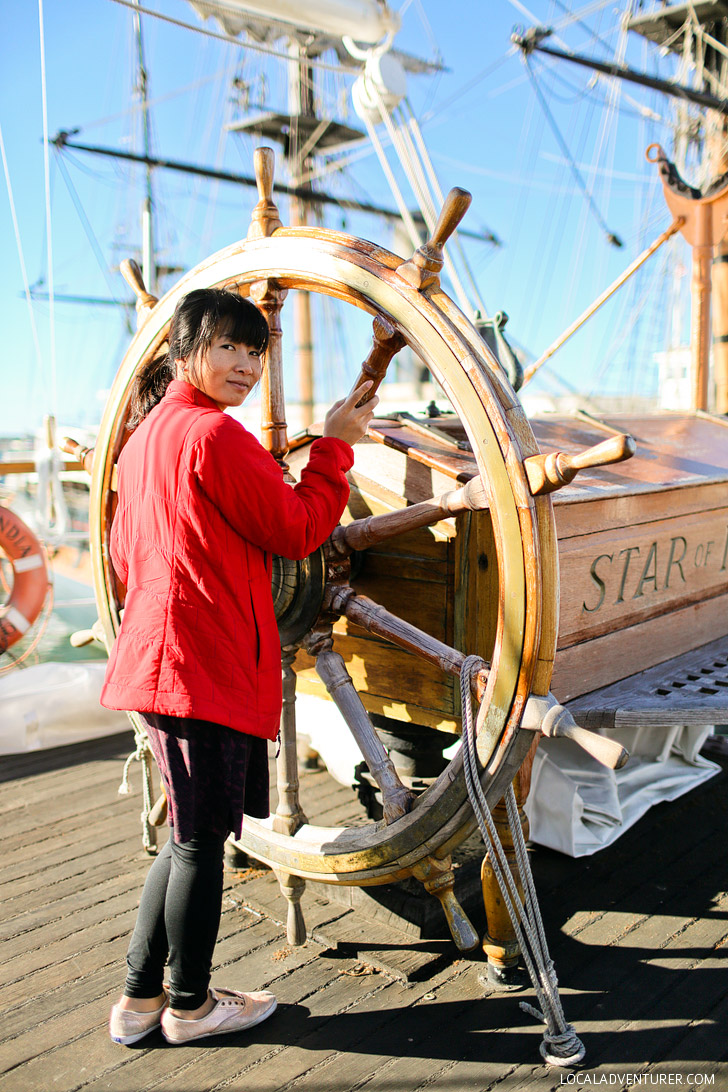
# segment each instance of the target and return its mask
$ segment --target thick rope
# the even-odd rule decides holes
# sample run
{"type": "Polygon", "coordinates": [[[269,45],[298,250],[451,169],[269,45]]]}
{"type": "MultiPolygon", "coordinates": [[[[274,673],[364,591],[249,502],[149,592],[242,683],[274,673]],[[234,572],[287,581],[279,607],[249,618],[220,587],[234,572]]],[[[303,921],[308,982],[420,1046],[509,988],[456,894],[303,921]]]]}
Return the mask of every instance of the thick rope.
{"type": "Polygon", "coordinates": [[[136,718],[130,714],[129,718],[134,729],[135,739],[135,749],[127,758],[124,765],[122,779],[118,791],[119,795],[129,795],[133,792],[129,777],[132,762],[136,760],[142,762],[142,780],[143,806],[140,816],[142,828],[142,840],[145,851],[151,855],[157,854],[156,833],[149,823],[149,815],[153,806],[152,787],[152,770],[153,756],[146,733],[136,718]]]}
{"type": "Polygon", "coordinates": [[[554,966],[549,953],[541,914],[512,785],[505,795],[507,811],[520,875],[524,890],[523,905],[495,826],[478,773],[471,699],[471,675],[483,665],[479,657],[468,656],[462,666],[460,680],[463,717],[463,760],[466,784],[471,803],[512,923],[540,1008],[521,1002],[521,1008],[547,1025],[539,1051],[548,1065],[567,1067],[583,1061],[585,1050],[572,1025],[566,1022],[562,1008],[554,966]]]}
{"type": "MultiPolygon", "coordinates": [[[[380,116],[385,126],[402,168],[409,182],[429,231],[433,232],[437,218],[437,210],[424,171],[406,124],[406,119],[396,124],[394,113],[390,111],[376,84],[372,81],[371,88],[380,116]]],[[[444,265],[451,279],[457,300],[466,313],[471,314],[474,309],[450,256],[446,251],[443,255],[444,265]]]]}

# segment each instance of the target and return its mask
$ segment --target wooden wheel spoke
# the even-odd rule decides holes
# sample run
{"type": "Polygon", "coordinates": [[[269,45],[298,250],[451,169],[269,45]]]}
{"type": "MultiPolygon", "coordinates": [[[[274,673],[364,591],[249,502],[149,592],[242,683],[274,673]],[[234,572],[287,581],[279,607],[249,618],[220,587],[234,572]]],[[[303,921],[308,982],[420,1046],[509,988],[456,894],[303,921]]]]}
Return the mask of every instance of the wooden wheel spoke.
{"type": "MultiPolygon", "coordinates": [[[[288,442],[283,377],[281,309],[288,290],[283,288],[271,277],[251,284],[250,295],[265,315],[270,333],[261,380],[262,411],[261,416],[262,442],[285,470],[285,456],[288,450],[288,442]]],[[[253,156],[259,199],[253,211],[248,235],[249,239],[267,238],[282,226],[275,203],[272,198],[274,175],[274,154],[271,148],[258,148],[253,156]]]]}
{"type": "MultiPolygon", "coordinates": [[[[272,821],[273,831],[292,837],[308,821],[299,800],[299,786],[297,750],[295,702],[296,676],[292,666],[298,646],[290,646],[282,649],[283,700],[280,727],[280,746],[276,761],[278,803],[272,821]]],[[[306,927],[300,903],[305,887],[305,880],[282,870],[276,870],[277,879],[288,906],[287,925],[287,938],[289,943],[297,946],[303,944],[306,938],[306,927]]]]}
{"type": "MultiPolygon", "coordinates": [[[[424,631],[400,618],[365,596],[357,594],[349,587],[335,589],[329,598],[329,608],[343,615],[348,619],[366,630],[419,656],[446,672],[459,675],[465,659],[465,654],[433,637],[424,631]]],[[[489,672],[488,664],[483,659],[481,668],[472,675],[471,686],[478,701],[483,700],[489,672]]]]}
{"type": "Polygon", "coordinates": [[[461,488],[447,492],[438,497],[401,509],[379,515],[365,517],[337,527],[331,537],[332,544],[339,553],[347,554],[354,550],[362,550],[382,542],[389,538],[436,523],[443,519],[468,511],[485,509],[488,503],[482,478],[478,475],[461,488]]]}
{"type": "Polygon", "coordinates": [[[373,341],[371,349],[361,368],[352,388],[353,391],[364,382],[368,380],[372,381],[372,386],[357,405],[362,405],[373,397],[386,374],[389,365],[396,354],[405,344],[405,340],[390,320],[380,315],[376,315],[373,324],[373,341]]]}
{"type": "Polygon", "coordinates": [[[316,657],[316,669],[330,696],[339,709],[355,739],[373,777],[382,794],[384,818],[387,823],[391,823],[405,815],[411,808],[414,797],[402,783],[387,752],[377,734],[351,678],[341,655],[334,651],[330,627],[324,631],[314,631],[306,642],[308,651],[316,657]]]}

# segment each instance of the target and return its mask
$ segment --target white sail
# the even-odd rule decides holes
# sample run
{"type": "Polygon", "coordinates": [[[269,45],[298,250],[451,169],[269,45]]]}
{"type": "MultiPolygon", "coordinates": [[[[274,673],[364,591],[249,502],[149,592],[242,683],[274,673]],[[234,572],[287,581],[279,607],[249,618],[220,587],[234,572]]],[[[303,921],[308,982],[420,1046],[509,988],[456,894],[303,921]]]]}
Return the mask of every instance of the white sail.
{"type": "Polygon", "coordinates": [[[391,11],[383,0],[308,0],[304,6],[297,0],[191,0],[192,5],[203,17],[214,16],[231,32],[238,33],[245,27],[245,16],[291,24],[298,28],[341,37],[350,37],[359,42],[373,44],[398,31],[400,24],[400,16],[391,11]]]}

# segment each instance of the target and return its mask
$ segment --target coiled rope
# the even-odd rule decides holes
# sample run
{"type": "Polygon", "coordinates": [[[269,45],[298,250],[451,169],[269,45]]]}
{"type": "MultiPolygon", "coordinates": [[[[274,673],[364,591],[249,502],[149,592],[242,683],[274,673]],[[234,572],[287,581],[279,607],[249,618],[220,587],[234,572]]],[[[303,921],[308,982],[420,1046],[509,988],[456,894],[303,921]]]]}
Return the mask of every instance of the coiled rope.
{"type": "Polygon", "coordinates": [[[567,1023],[562,1008],[554,966],[549,953],[543,924],[512,784],[505,794],[508,819],[513,839],[517,864],[524,890],[523,906],[479,778],[471,700],[471,676],[482,667],[482,660],[475,656],[467,656],[462,666],[460,680],[463,721],[463,761],[467,791],[489,856],[541,1009],[522,1001],[519,1007],[546,1025],[540,1053],[548,1065],[565,1067],[577,1065],[585,1057],[585,1050],[572,1025],[567,1023]]]}
{"type": "Polygon", "coordinates": [[[136,760],[142,762],[142,779],[143,807],[140,817],[142,828],[142,838],[145,851],[152,856],[157,853],[156,838],[156,832],[149,822],[149,816],[154,803],[152,795],[152,768],[153,756],[145,730],[134,714],[128,714],[134,730],[135,749],[126,759],[121,783],[118,790],[119,795],[129,795],[133,792],[129,778],[131,763],[136,760]]]}

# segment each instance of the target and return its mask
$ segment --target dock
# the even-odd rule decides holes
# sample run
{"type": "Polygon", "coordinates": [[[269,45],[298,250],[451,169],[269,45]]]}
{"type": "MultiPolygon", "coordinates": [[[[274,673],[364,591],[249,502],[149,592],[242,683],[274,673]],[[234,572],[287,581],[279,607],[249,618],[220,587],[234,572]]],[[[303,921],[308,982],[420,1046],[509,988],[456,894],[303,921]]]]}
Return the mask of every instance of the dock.
{"type": "MultiPolygon", "coordinates": [[[[460,955],[445,932],[420,941],[386,922],[366,920],[360,910],[329,901],[310,883],[302,900],[310,939],[296,949],[285,942],[285,903],[270,870],[253,866],[227,872],[213,983],[239,989],[272,989],[280,1002],[275,1016],[255,1029],[182,1046],[168,1046],[157,1031],[129,1049],[112,1043],[107,1034],[108,1013],[123,984],[125,953],[149,859],[141,847],[141,771],[136,763],[130,773],[135,795],[118,796],[124,758],[132,751],[131,732],[90,743],[0,759],[0,810],[2,821],[0,992],[0,1087],[6,1092],[332,1092],[478,1092],[631,1086],[728,1089],[728,851],[728,761],[721,759],[723,773],[674,803],[658,805],[611,847],[590,858],[574,860],[535,846],[531,852],[532,865],[566,1016],[586,1046],[586,1061],[578,1070],[548,1069],[539,1058],[542,1027],[518,1005],[535,999],[532,989],[503,993],[483,984],[484,958],[460,955]]],[[[344,813],[353,794],[320,771],[303,777],[305,793],[331,793],[331,807],[344,813]]]]}

